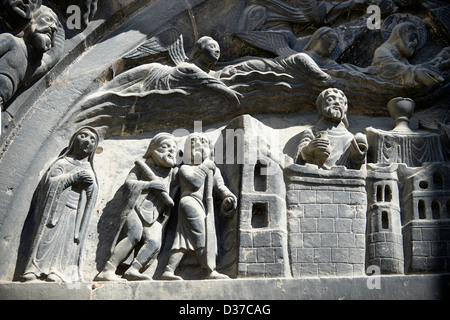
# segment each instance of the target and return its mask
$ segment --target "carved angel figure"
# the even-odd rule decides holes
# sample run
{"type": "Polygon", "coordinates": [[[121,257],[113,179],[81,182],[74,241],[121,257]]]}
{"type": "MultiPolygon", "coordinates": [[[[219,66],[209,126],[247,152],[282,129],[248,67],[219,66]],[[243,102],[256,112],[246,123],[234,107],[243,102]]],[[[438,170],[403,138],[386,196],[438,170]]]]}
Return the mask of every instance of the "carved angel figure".
{"type": "Polygon", "coordinates": [[[95,153],[99,142],[99,137],[97,131],[90,127],[82,127],[72,137],[67,148],[49,167],[38,189],[37,203],[35,208],[39,223],[26,269],[20,281],[30,281],[40,279],[50,282],[72,282],[81,280],[81,252],[84,244],[91,215],[94,209],[98,191],[98,184],[93,162],[95,153]]]}
{"type": "MultiPolygon", "coordinates": [[[[102,91],[113,91],[117,94],[124,95],[134,94],[139,95],[153,90],[172,91],[180,90],[186,93],[200,89],[208,89],[223,95],[232,107],[240,106],[239,98],[240,94],[229,88],[219,80],[213,69],[220,56],[220,48],[218,43],[210,37],[204,36],[197,41],[188,59],[184,50],[182,33],[175,27],[170,27],[149,39],[143,44],[122,58],[121,62],[124,66],[131,65],[147,61],[166,53],[174,65],[166,65],[155,62],[142,64],[125,71],[117,75],[104,87],[102,91]]],[[[116,71],[123,66],[116,65],[116,71]]]]}

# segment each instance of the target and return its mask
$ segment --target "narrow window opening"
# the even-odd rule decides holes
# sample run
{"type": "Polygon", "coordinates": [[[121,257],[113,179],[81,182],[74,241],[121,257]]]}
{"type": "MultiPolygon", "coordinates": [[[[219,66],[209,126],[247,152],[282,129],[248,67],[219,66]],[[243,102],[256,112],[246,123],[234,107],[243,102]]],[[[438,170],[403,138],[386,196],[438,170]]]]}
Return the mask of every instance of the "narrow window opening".
{"type": "Polygon", "coordinates": [[[254,203],[252,207],[252,220],[251,222],[252,228],[263,228],[268,227],[268,203],[254,203]]]}
{"type": "Polygon", "coordinates": [[[392,191],[389,185],[386,185],[385,188],[385,201],[387,202],[391,202],[392,200],[392,191]]]}
{"type": "Polygon", "coordinates": [[[424,200],[419,200],[418,205],[419,220],[420,219],[426,219],[426,213],[425,204],[424,200]]]}
{"type": "Polygon", "coordinates": [[[378,184],[376,192],[376,196],[377,202],[379,202],[383,201],[382,196],[382,187],[383,186],[379,185],[378,184]]]}
{"type": "Polygon", "coordinates": [[[263,192],[267,191],[267,175],[262,173],[268,172],[261,169],[268,167],[259,161],[258,160],[256,166],[255,164],[254,175],[254,190],[263,192]]]}
{"type": "Polygon", "coordinates": [[[439,201],[435,200],[433,200],[431,208],[432,210],[432,218],[435,219],[440,219],[441,217],[441,207],[439,201]]]}
{"type": "Polygon", "coordinates": [[[384,230],[388,230],[389,228],[389,221],[388,212],[384,211],[382,213],[382,229],[384,230]]]}

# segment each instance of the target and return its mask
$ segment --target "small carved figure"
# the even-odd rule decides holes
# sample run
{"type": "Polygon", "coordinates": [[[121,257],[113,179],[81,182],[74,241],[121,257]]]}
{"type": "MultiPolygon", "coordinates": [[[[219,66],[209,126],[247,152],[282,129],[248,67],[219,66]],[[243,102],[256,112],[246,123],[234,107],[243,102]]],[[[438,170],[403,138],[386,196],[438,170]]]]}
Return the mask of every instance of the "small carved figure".
{"type": "Polygon", "coordinates": [[[72,137],[68,146],[64,151],[48,169],[38,188],[38,201],[36,206],[37,214],[40,218],[40,223],[36,232],[32,249],[25,272],[21,277],[21,281],[30,281],[40,279],[50,282],[72,282],[81,280],[81,255],[88,229],[91,215],[94,209],[98,192],[98,184],[94,166],[94,157],[99,141],[99,136],[96,130],[90,127],[82,127],[72,137]]]}
{"type": "Polygon", "coordinates": [[[272,52],[278,56],[285,56],[292,55],[301,51],[305,44],[304,39],[296,37],[293,30],[293,25],[308,26],[318,26],[331,25],[340,16],[345,12],[359,11],[363,13],[366,9],[367,0],[335,1],[299,0],[292,1],[268,0],[252,0],[248,6],[244,9],[236,29],[236,35],[243,40],[256,47],[272,52]]]}
{"type": "Polygon", "coordinates": [[[175,27],[171,27],[161,32],[148,40],[143,44],[122,58],[116,66],[116,71],[121,68],[120,63],[128,64],[137,61],[141,62],[163,53],[168,53],[175,66],[166,65],[156,62],[143,64],[125,71],[114,77],[102,90],[107,92],[111,91],[122,94],[143,94],[153,90],[182,91],[189,93],[201,89],[208,89],[223,95],[230,105],[237,108],[240,104],[239,93],[227,87],[224,83],[220,81],[213,69],[220,56],[220,46],[215,40],[208,36],[201,37],[196,43],[189,57],[185,56],[182,33],[175,27]]]}
{"type": "Polygon", "coordinates": [[[444,80],[440,73],[441,70],[448,68],[450,62],[448,58],[450,47],[445,48],[432,60],[423,64],[411,65],[408,60],[413,55],[420,40],[420,34],[416,26],[409,22],[403,22],[394,27],[388,40],[375,50],[373,61],[367,73],[375,75],[383,80],[409,87],[418,86],[428,86],[438,84],[444,80]]]}
{"type": "Polygon", "coordinates": [[[323,91],[318,97],[316,103],[317,109],[319,113],[319,119],[315,126],[302,132],[299,145],[293,160],[298,164],[310,163],[315,164],[320,168],[328,169],[335,165],[343,165],[348,168],[359,169],[361,165],[365,162],[368,146],[367,139],[365,135],[361,133],[354,135],[347,130],[349,124],[346,115],[348,107],[346,96],[340,89],[331,88],[323,91]]]}
{"type": "Polygon", "coordinates": [[[15,36],[9,33],[0,34],[0,105],[3,112],[5,105],[12,97],[21,85],[28,81],[33,80],[45,73],[59,61],[63,50],[65,37],[64,32],[56,14],[49,8],[45,6],[41,6],[33,12],[33,16],[30,22],[24,30],[23,37],[15,36]]]}
{"type": "Polygon", "coordinates": [[[237,206],[237,198],[225,185],[220,171],[216,166],[213,160],[213,146],[206,135],[202,133],[193,133],[187,137],[184,150],[184,154],[187,159],[186,163],[181,166],[179,174],[181,199],[179,204],[177,228],[168,263],[161,279],[170,280],[183,280],[175,272],[185,254],[189,251],[194,252],[200,264],[206,271],[206,279],[227,279],[227,276],[216,271],[217,241],[215,231],[215,221],[213,201],[213,192],[221,201],[221,212],[227,216],[233,215],[237,206]]]}
{"type": "Polygon", "coordinates": [[[141,272],[154,261],[160,251],[162,242],[162,236],[172,208],[174,203],[170,194],[174,195],[177,171],[176,162],[177,144],[173,135],[166,133],[159,133],[152,139],[143,160],[138,160],[125,181],[125,198],[127,202],[121,217],[121,224],[114,245],[123,227],[127,230],[126,236],[115,247],[103,270],[96,276],[96,280],[107,281],[122,280],[116,273],[117,267],[127,258],[138,243],[143,242],[142,246],[139,250],[131,265],[123,274],[123,278],[130,280],[151,280],[151,277],[141,272]]]}

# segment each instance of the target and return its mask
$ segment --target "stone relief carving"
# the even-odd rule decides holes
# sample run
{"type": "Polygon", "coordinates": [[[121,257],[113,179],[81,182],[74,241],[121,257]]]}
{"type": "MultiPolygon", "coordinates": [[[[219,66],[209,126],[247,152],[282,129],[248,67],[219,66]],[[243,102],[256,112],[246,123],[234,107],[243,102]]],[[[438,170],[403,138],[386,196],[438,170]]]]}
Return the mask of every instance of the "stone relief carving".
{"type": "MultiPolygon", "coordinates": [[[[135,162],[124,183],[123,205],[117,233],[105,260],[100,262],[95,281],[182,280],[185,276],[179,271],[185,262],[205,279],[228,279],[235,276],[247,277],[362,276],[367,265],[378,265],[384,274],[433,271],[448,272],[448,264],[432,265],[431,260],[448,261],[448,250],[428,251],[425,262],[417,246],[436,246],[448,233],[448,183],[449,137],[448,120],[421,119],[417,130],[411,121],[415,108],[427,94],[437,98],[448,90],[449,42],[439,43],[426,58],[415,58],[427,41],[427,27],[419,17],[391,15],[378,35],[384,39],[366,50],[374,54],[365,66],[344,61],[344,51],[361,41],[355,38],[346,39],[336,23],[345,11],[359,27],[366,17],[359,15],[367,6],[367,1],[346,2],[258,0],[249,2],[238,24],[236,34],[239,38],[275,54],[235,58],[220,62],[220,44],[210,36],[199,37],[190,52],[185,52],[182,30],[176,26],[163,29],[110,65],[99,82],[105,82],[75,103],[62,123],[67,128],[86,123],[96,128],[84,127],[73,136],[68,148],[50,167],[39,192],[42,196],[36,208],[42,215],[29,264],[21,280],[78,281],[81,276],[80,255],[98,187],[92,156],[100,138],[95,129],[106,130],[106,135],[139,138],[142,132],[153,135],[144,157],[135,162]],[[243,123],[245,142],[235,148],[247,153],[259,148],[265,154],[254,163],[240,163],[220,164],[214,159],[215,144],[210,136],[197,132],[186,136],[182,165],[176,163],[179,138],[165,131],[190,116],[218,122],[235,131],[243,123]],[[294,103],[298,111],[314,109],[314,101],[319,118],[314,125],[304,125],[290,146],[282,146],[282,157],[276,158],[276,147],[265,141],[276,129],[264,130],[260,122],[246,113],[285,112],[285,104],[294,103]],[[394,122],[390,131],[370,126],[355,134],[349,120],[349,107],[370,115],[389,114],[394,122]],[[231,274],[219,269],[220,232],[227,235],[231,274]],[[79,146],[82,133],[93,138],[92,149],[84,151],[79,146]],[[417,238],[417,232],[432,228],[434,233],[426,240],[417,238]],[[299,25],[304,25],[308,33],[306,37],[297,37],[299,25]],[[276,173],[268,178],[263,172],[275,165],[276,173]],[[147,272],[157,262],[162,274],[147,272]],[[260,135],[265,142],[248,147],[260,135]],[[125,270],[119,270],[126,259],[131,261],[125,270]],[[220,225],[228,217],[234,222],[220,225]],[[76,267],[77,277],[68,269],[76,267]],[[223,122],[237,115],[228,125],[223,122]],[[162,127],[165,132],[154,135],[162,127]]],[[[32,40],[30,48],[41,48],[41,53],[50,51],[58,35],[58,18],[40,2],[29,2],[36,7],[30,21],[23,24],[24,37],[3,33],[14,42],[26,40],[36,24],[48,22],[51,33],[32,40]]],[[[25,72],[15,84],[7,86],[11,76],[4,76],[5,103],[14,93],[19,82],[27,80],[25,72]]],[[[417,5],[410,1],[386,1],[386,14],[394,12],[394,4],[400,7],[417,5]]],[[[4,64],[18,72],[9,61],[4,64]]]]}
{"type": "Polygon", "coordinates": [[[39,219],[31,252],[25,272],[21,277],[21,281],[31,281],[41,279],[48,282],[72,282],[81,280],[81,254],[85,243],[91,216],[95,206],[98,190],[98,182],[94,167],[94,157],[99,141],[98,133],[94,128],[82,127],[72,137],[68,146],[56,160],[51,164],[38,188],[38,199],[35,207],[36,215],[39,219]]]}
{"type": "Polygon", "coordinates": [[[294,159],[299,164],[310,163],[315,164],[319,167],[328,168],[335,165],[343,165],[350,168],[359,169],[365,162],[366,155],[368,148],[367,138],[361,133],[354,135],[347,131],[349,125],[347,118],[348,103],[345,94],[338,89],[325,89],[319,96],[316,102],[317,109],[319,114],[319,119],[315,126],[302,132],[294,159]]]}
{"type": "Polygon", "coordinates": [[[136,245],[142,241],[143,243],[130,266],[123,275],[124,280],[151,280],[150,276],[140,272],[150,265],[156,259],[161,248],[164,231],[172,209],[175,204],[172,198],[175,192],[174,184],[177,185],[178,167],[175,167],[176,163],[177,144],[171,134],[160,133],[151,140],[147,152],[142,159],[136,161],[135,166],[129,174],[125,182],[126,187],[124,196],[126,203],[124,213],[122,211],[119,232],[116,237],[116,241],[122,229],[126,229],[126,235],[113,249],[104,269],[96,276],[96,280],[105,281],[122,280],[115,272],[120,263],[127,259],[136,245]]]}
{"type": "Polygon", "coordinates": [[[414,53],[417,45],[420,41],[420,33],[415,25],[407,22],[403,22],[394,27],[388,40],[379,47],[375,52],[370,72],[387,81],[405,86],[416,86],[423,85],[428,86],[437,84],[445,80],[440,75],[441,69],[448,68],[450,47],[445,48],[430,62],[420,65],[412,65],[407,61],[414,53]]]}
{"type": "Polygon", "coordinates": [[[41,76],[56,64],[62,53],[64,46],[64,31],[55,13],[49,8],[45,6],[41,6],[34,11],[29,23],[26,26],[21,36],[13,35],[9,33],[3,33],[0,35],[2,44],[2,54],[0,71],[1,75],[0,94],[2,111],[5,109],[6,105],[19,87],[27,82],[41,76]]]}
{"type": "Polygon", "coordinates": [[[193,133],[187,137],[184,150],[184,157],[186,161],[180,168],[179,176],[181,197],[178,209],[178,219],[175,237],[173,242],[167,267],[161,278],[165,280],[182,280],[183,278],[175,274],[177,268],[186,253],[190,251],[194,252],[199,263],[204,270],[207,279],[228,279],[228,276],[216,271],[217,240],[216,236],[214,206],[214,193],[221,201],[221,212],[225,215],[233,215],[237,205],[237,198],[225,185],[220,170],[215,165],[213,155],[215,148],[204,133],[193,133]]]}

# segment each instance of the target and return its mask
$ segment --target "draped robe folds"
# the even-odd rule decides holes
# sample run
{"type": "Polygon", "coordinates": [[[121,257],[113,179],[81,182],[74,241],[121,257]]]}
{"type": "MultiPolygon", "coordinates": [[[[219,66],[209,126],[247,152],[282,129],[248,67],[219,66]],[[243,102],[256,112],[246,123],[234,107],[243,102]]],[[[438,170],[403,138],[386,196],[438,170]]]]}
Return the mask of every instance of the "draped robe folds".
{"type": "Polygon", "coordinates": [[[337,165],[342,165],[347,167],[351,167],[351,161],[349,153],[349,149],[354,137],[354,135],[348,131],[342,122],[338,125],[334,127],[319,122],[315,127],[306,130],[301,133],[300,142],[295,154],[294,158],[297,164],[306,164],[301,155],[302,149],[308,145],[316,136],[320,132],[326,132],[331,145],[331,152],[324,165],[330,167],[337,165]]]}
{"type": "Polygon", "coordinates": [[[40,223],[35,237],[31,255],[26,269],[25,274],[32,273],[37,276],[54,274],[66,282],[81,281],[81,253],[94,204],[97,196],[98,187],[96,182],[85,189],[81,189],[74,184],[74,175],[81,170],[93,171],[89,162],[80,162],[63,156],[55,162],[48,170],[44,179],[39,188],[38,203],[37,211],[40,216],[40,223]]]}
{"type": "MultiPolygon", "coordinates": [[[[207,232],[215,237],[215,230],[206,230],[206,213],[204,201],[206,201],[205,189],[206,179],[208,170],[203,164],[198,166],[188,165],[183,165],[180,169],[179,173],[180,177],[181,197],[179,205],[178,216],[178,221],[177,228],[172,250],[182,249],[194,251],[206,247],[206,234],[207,232]]],[[[232,195],[231,191],[225,186],[220,170],[216,168],[214,173],[213,184],[213,193],[222,200],[232,195]]]]}

